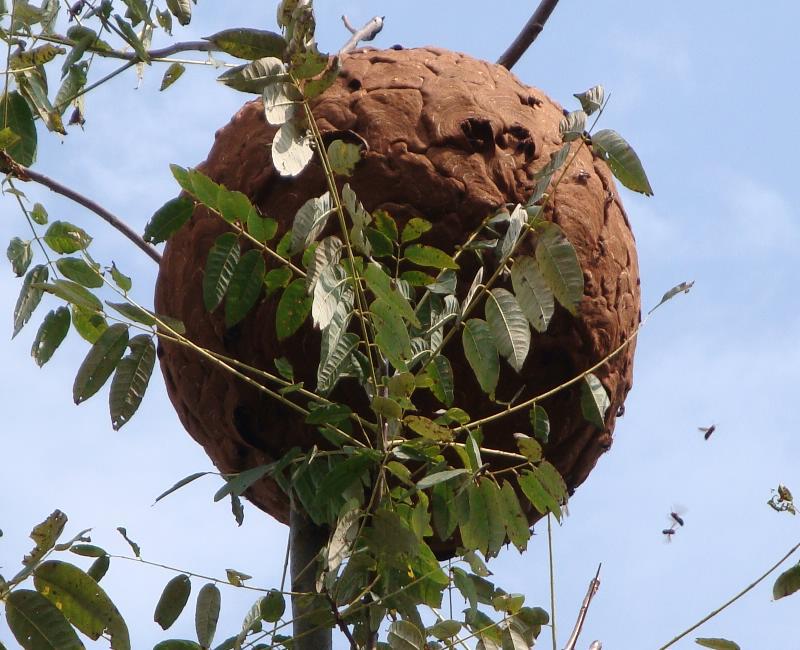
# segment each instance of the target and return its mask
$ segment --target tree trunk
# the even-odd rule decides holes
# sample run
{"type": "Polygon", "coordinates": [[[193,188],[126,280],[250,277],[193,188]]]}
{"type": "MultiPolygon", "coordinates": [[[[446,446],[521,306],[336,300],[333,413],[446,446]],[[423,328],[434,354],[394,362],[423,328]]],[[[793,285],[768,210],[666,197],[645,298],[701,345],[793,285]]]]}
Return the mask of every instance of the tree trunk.
{"type": "MultiPolygon", "coordinates": [[[[315,593],[316,570],[315,558],[327,541],[327,532],[313,523],[303,512],[292,505],[290,513],[290,542],[291,588],[293,592],[315,593]]],[[[306,600],[305,604],[296,597],[292,597],[292,614],[295,621],[293,627],[295,638],[299,637],[293,644],[294,650],[332,650],[332,629],[319,627],[303,615],[317,607],[319,602],[306,600]]]]}

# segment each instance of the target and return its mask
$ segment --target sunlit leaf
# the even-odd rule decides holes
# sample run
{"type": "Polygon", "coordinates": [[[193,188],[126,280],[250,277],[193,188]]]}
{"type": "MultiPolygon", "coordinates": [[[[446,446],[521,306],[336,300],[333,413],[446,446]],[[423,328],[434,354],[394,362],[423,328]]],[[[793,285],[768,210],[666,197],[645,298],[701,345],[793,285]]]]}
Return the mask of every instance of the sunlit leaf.
{"type": "Polygon", "coordinates": [[[432,228],[431,222],[425,219],[418,217],[414,217],[407,222],[402,231],[401,242],[405,244],[416,240],[423,234],[432,228]]]}
{"type": "Polygon", "coordinates": [[[227,291],[240,257],[240,249],[237,234],[229,232],[218,236],[208,254],[203,279],[203,298],[206,309],[210,312],[216,309],[222,301],[227,291]]]}
{"type": "Polygon", "coordinates": [[[12,270],[17,277],[21,277],[28,269],[33,258],[31,246],[31,242],[23,240],[18,237],[14,237],[10,242],[7,249],[7,256],[12,266],[12,270]]]}
{"type": "Polygon", "coordinates": [[[116,323],[107,328],[92,347],[78,370],[73,386],[73,398],[75,403],[79,404],[91,397],[102,387],[114,371],[127,348],[129,338],[128,331],[128,324],[116,323]]]}
{"type": "Polygon", "coordinates": [[[554,313],[555,303],[553,293],[541,272],[535,259],[525,256],[516,259],[511,270],[511,278],[516,298],[523,313],[534,328],[539,332],[545,332],[554,313]]]}
{"type": "Polygon", "coordinates": [[[454,435],[453,430],[438,424],[425,417],[416,415],[409,415],[404,418],[404,423],[413,431],[422,437],[442,442],[447,442],[453,440],[454,435]]]}
{"type": "Polygon", "coordinates": [[[102,314],[98,313],[93,310],[90,311],[79,307],[71,304],[72,323],[75,330],[82,338],[91,344],[94,344],[108,327],[108,323],[102,314]]]}
{"type": "Polygon", "coordinates": [[[317,390],[323,395],[329,394],[346,368],[352,353],[356,348],[360,340],[356,333],[344,332],[337,329],[338,333],[330,331],[330,326],[323,336],[323,353],[322,362],[319,367],[317,377],[317,390]]]}
{"type": "Polygon", "coordinates": [[[591,115],[602,108],[605,97],[604,89],[602,85],[597,85],[582,93],[577,93],[572,95],[578,99],[584,112],[588,115],[591,115]]]}
{"type": "Polygon", "coordinates": [[[307,318],[311,310],[312,300],[306,293],[304,280],[298,277],[284,291],[281,297],[276,310],[276,333],[279,340],[287,338],[296,332],[307,318]]]}
{"type": "Polygon", "coordinates": [[[585,419],[601,429],[605,429],[605,416],[610,406],[610,400],[604,387],[600,381],[594,374],[590,373],[584,379],[581,385],[581,407],[582,413],[585,419]]]}
{"type": "Polygon", "coordinates": [[[466,311],[472,302],[482,282],[484,266],[480,266],[472,281],[462,305],[461,312],[462,316],[466,311]]]}
{"type": "Polygon", "coordinates": [[[97,266],[91,266],[81,258],[71,257],[62,257],[55,262],[58,269],[64,277],[88,288],[98,288],[103,286],[104,282],[97,266]]]}
{"type": "Polygon", "coordinates": [[[777,600],[792,594],[800,589],[800,563],[781,574],[777,579],[773,586],[773,598],[777,600]]]}
{"type": "Polygon", "coordinates": [[[341,258],[343,247],[343,243],[337,236],[329,236],[321,240],[316,247],[314,251],[314,256],[308,268],[307,283],[310,293],[314,288],[320,276],[325,270],[334,265],[338,264],[341,258]]]}
{"type": "Polygon", "coordinates": [[[711,648],[715,650],[741,650],[739,645],[732,641],[720,638],[696,638],[695,643],[703,647],[711,648]]]}
{"type": "Polygon", "coordinates": [[[132,289],[132,281],[130,277],[125,275],[119,270],[113,261],[110,271],[112,279],[122,291],[126,293],[132,289]]]}
{"type": "Polygon", "coordinates": [[[43,293],[42,283],[46,282],[49,277],[48,267],[44,265],[36,265],[26,275],[21,288],[19,296],[14,309],[13,318],[14,324],[12,338],[15,337],[28,321],[41,300],[43,293]]]}
{"type": "Polygon", "coordinates": [[[102,304],[96,296],[84,287],[74,282],[67,280],[58,279],[49,284],[39,284],[38,286],[45,291],[62,299],[63,300],[72,304],[79,308],[92,312],[97,311],[102,311],[102,304]]]}
{"type": "Polygon", "coordinates": [[[539,269],[559,303],[567,309],[573,315],[577,314],[578,307],[583,296],[584,284],[583,274],[574,248],[557,225],[552,223],[546,223],[541,228],[536,246],[535,254],[539,269]]]}
{"type": "Polygon", "coordinates": [[[164,91],[172,85],[182,76],[185,71],[185,65],[176,62],[171,64],[164,73],[159,90],[164,91]]]}
{"type": "Polygon", "coordinates": [[[30,215],[32,219],[36,224],[41,225],[46,225],[48,222],[48,214],[44,206],[40,203],[35,203],[33,207],[30,211],[30,215]]]}
{"type": "Polygon", "coordinates": [[[452,258],[443,251],[437,248],[430,246],[417,244],[413,244],[404,249],[404,257],[409,261],[420,266],[432,267],[439,269],[459,269],[458,265],[452,258]]]}
{"type": "Polygon", "coordinates": [[[54,221],[49,226],[43,238],[46,244],[54,251],[61,254],[70,254],[86,248],[91,243],[92,239],[84,230],[68,222],[62,221],[54,221]]]}
{"type": "Polygon", "coordinates": [[[689,282],[682,282],[669,290],[664,294],[658,304],[649,311],[648,314],[653,312],[663,304],[677,295],[681,293],[688,293],[694,285],[694,280],[689,282]]]}
{"type": "Polygon", "coordinates": [[[273,57],[282,58],[287,44],[284,38],[278,34],[270,31],[247,28],[234,28],[223,30],[203,39],[212,43],[221,50],[233,56],[241,59],[254,60],[266,57],[273,57]]]}
{"type": "Polygon", "coordinates": [[[5,128],[10,128],[20,139],[17,143],[7,148],[7,152],[18,164],[28,167],[32,165],[36,158],[37,146],[37,135],[36,128],[30,108],[26,100],[17,92],[12,92],[3,95],[0,99],[0,127],[5,128]]]}
{"type": "Polygon", "coordinates": [[[311,139],[306,132],[299,130],[294,122],[290,121],[285,123],[279,128],[274,137],[271,149],[272,163],[281,176],[296,176],[306,167],[313,157],[314,151],[311,145],[311,139]]]}
{"type": "Polygon", "coordinates": [[[559,127],[560,134],[563,142],[571,142],[581,138],[586,128],[587,113],[582,110],[577,110],[569,113],[562,118],[559,127]]]}
{"type": "Polygon", "coordinates": [[[165,585],[155,609],[154,616],[154,620],[161,628],[165,630],[171,627],[183,610],[188,600],[191,590],[191,582],[189,576],[183,574],[174,577],[165,585]]]}
{"type": "Polygon", "coordinates": [[[591,139],[591,145],[594,152],[608,164],[615,177],[627,188],[651,197],[653,191],[639,158],[631,146],[616,132],[609,129],[605,129],[592,134],[591,139]]]}
{"type": "Polygon", "coordinates": [[[191,217],[194,209],[194,202],[185,196],[181,196],[170,200],[158,209],[145,227],[144,236],[145,241],[153,244],[157,244],[165,241],[181,228],[191,217]]]}
{"type": "Polygon", "coordinates": [[[469,319],[464,325],[462,340],[465,355],[483,391],[489,394],[493,393],[498,383],[500,370],[498,350],[492,336],[490,327],[487,322],[479,319],[469,319]]]}
{"type": "Polygon", "coordinates": [[[31,354],[38,366],[43,366],[53,355],[68,333],[71,321],[69,309],[63,306],[49,312],[45,317],[34,340],[31,350],[31,354]]]}
{"type": "Polygon", "coordinates": [[[541,460],[542,456],[542,450],[541,446],[537,440],[522,433],[515,433],[513,437],[521,453],[530,461],[535,463],[541,460]]]}
{"type": "Polygon", "coordinates": [[[336,139],[328,146],[327,153],[334,173],[345,176],[350,176],[361,158],[361,146],[336,139]]]}
{"type": "Polygon", "coordinates": [[[327,192],[319,197],[314,197],[305,202],[295,215],[291,232],[290,254],[293,255],[303,250],[310,244],[315,241],[325,226],[329,217],[334,211],[330,194],[327,192]]]}
{"type": "Polygon", "coordinates": [[[221,598],[219,589],[214,583],[208,583],[203,586],[198,594],[195,613],[195,626],[197,638],[200,644],[204,648],[210,648],[216,631],[220,612],[221,598]]]}
{"type": "Polygon", "coordinates": [[[425,643],[424,635],[420,629],[413,623],[407,620],[399,620],[393,622],[390,626],[388,631],[387,640],[391,650],[423,650],[425,643]]]}
{"type": "Polygon", "coordinates": [[[225,322],[227,327],[231,327],[243,319],[257,302],[262,290],[266,269],[265,261],[260,250],[248,250],[239,260],[232,275],[227,292],[225,307],[225,322]]]}
{"type": "Polygon", "coordinates": [[[520,372],[530,349],[530,329],[526,318],[513,294],[502,288],[490,290],[487,296],[485,307],[485,315],[498,351],[510,364],[516,371],[520,372]]]}
{"type": "Polygon", "coordinates": [[[501,261],[505,261],[512,253],[515,249],[521,234],[527,217],[526,213],[522,207],[517,205],[511,213],[509,217],[508,228],[500,243],[498,251],[499,257],[501,261]]]}
{"type": "Polygon", "coordinates": [[[529,414],[534,437],[543,444],[547,443],[549,439],[550,428],[550,424],[548,415],[544,408],[537,404],[532,407],[529,414]]]}
{"type": "Polygon", "coordinates": [[[261,94],[270,84],[289,81],[289,78],[281,61],[274,57],[266,57],[229,69],[218,77],[218,81],[232,88],[241,92],[261,94]]]}
{"type": "Polygon", "coordinates": [[[110,386],[109,401],[113,429],[117,430],[130,420],[138,409],[143,398],[153,372],[156,356],[156,349],[150,335],[142,334],[136,336],[129,341],[130,353],[119,362],[110,386]]]}
{"type": "Polygon", "coordinates": [[[369,264],[365,271],[364,278],[368,287],[377,298],[388,305],[407,321],[419,328],[421,325],[413,309],[408,301],[397,289],[394,285],[394,281],[376,264],[369,264]]]}
{"type": "Polygon", "coordinates": [[[192,3],[188,0],[166,0],[167,7],[173,15],[177,18],[179,23],[183,26],[190,24],[192,11],[192,3]]]}
{"type": "Polygon", "coordinates": [[[95,641],[103,633],[111,636],[111,647],[117,650],[130,650],[129,636],[126,624],[119,612],[105,592],[92,578],[75,566],[64,562],[50,560],[40,565],[34,573],[34,584],[37,590],[55,605],[73,626],[95,641]]]}
{"type": "MultiPolygon", "coordinates": [[[[263,89],[262,97],[266,119],[269,124],[276,126],[280,126],[293,119],[302,106],[303,95],[292,82],[272,82],[263,89]]],[[[275,59],[270,73],[277,75],[286,72],[281,61],[275,59]]]]}
{"type": "Polygon", "coordinates": [[[9,593],[5,601],[5,611],[7,624],[20,646],[26,650],[83,650],[84,646],[62,612],[52,603],[38,592],[24,589],[17,589],[9,593]]]}

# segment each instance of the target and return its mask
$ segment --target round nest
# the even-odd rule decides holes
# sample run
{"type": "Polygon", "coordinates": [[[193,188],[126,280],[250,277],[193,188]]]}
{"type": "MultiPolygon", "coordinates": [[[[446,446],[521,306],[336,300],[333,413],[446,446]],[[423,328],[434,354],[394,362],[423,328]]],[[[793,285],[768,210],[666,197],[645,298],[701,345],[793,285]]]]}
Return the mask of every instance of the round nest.
{"type": "MultiPolygon", "coordinates": [[[[313,102],[313,112],[324,135],[331,140],[352,131],[368,145],[349,182],[367,210],[385,209],[401,226],[411,217],[422,216],[434,224],[421,241],[452,252],[482,220],[507,203],[525,203],[535,184],[534,175],[562,145],[558,129],[563,109],[538,90],[524,85],[506,69],[453,52],[428,48],[408,50],[360,51],[346,57],[336,83],[313,102]]],[[[584,273],[585,289],[577,318],[558,306],[546,334],[533,334],[530,354],[519,376],[506,366],[496,393],[499,399],[509,399],[524,385],[519,401],[557,386],[600,361],[635,331],[640,319],[639,273],[633,235],[606,164],[583,147],[548,203],[545,218],[557,223],[575,248],[584,273]]],[[[224,473],[234,473],[275,460],[292,447],[310,448],[326,442],[295,413],[186,348],[163,340],[158,350],[169,396],[185,428],[224,473]]],[[[202,281],[207,254],[215,239],[229,228],[221,219],[199,206],[190,221],[167,242],[156,287],[155,310],[183,321],[192,342],[274,373],[273,359],[284,355],[292,362],[296,378],[314,390],[320,337],[308,321],[292,339],[279,343],[275,334],[276,297],[263,298],[243,322],[227,330],[220,310],[208,314],[202,300],[202,281]]],[[[217,135],[208,158],[199,168],[217,182],[246,194],[262,213],[279,221],[279,236],[291,228],[293,217],[303,203],[327,190],[321,167],[314,162],[296,178],[281,177],[273,168],[269,150],[276,129],[266,123],[260,101],[248,102],[217,135]]],[[[550,417],[551,431],[545,454],[563,476],[571,492],[586,479],[601,454],[610,447],[615,419],[632,384],[633,342],[596,372],[612,400],[602,430],[582,418],[579,384],[541,402],[550,417]]],[[[499,410],[481,390],[457,343],[446,350],[456,377],[456,406],[463,406],[474,419],[499,410]]],[[[531,430],[527,412],[521,412],[484,427],[484,446],[516,451],[513,433],[531,430]]],[[[248,500],[283,523],[288,521],[288,499],[276,484],[266,478],[247,491],[248,500]]],[[[332,397],[359,401],[352,380],[343,380],[332,397]]],[[[416,400],[420,412],[429,414],[440,405],[416,400]]],[[[469,283],[473,275],[465,269],[463,282],[469,283]]]]}

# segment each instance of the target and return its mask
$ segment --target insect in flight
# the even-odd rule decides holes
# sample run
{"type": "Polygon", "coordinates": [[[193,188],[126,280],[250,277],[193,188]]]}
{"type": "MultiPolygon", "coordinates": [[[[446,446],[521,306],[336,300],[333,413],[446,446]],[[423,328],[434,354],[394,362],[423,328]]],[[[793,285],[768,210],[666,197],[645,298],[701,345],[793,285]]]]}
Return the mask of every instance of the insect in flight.
{"type": "Polygon", "coordinates": [[[671,542],[672,538],[676,533],[676,530],[674,526],[673,527],[667,528],[662,530],[662,534],[666,537],[664,538],[666,542],[671,542]]]}
{"type": "Polygon", "coordinates": [[[704,433],[704,439],[707,441],[714,432],[716,428],[715,424],[710,425],[712,426],[706,427],[698,427],[698,430],[704,433]]]}

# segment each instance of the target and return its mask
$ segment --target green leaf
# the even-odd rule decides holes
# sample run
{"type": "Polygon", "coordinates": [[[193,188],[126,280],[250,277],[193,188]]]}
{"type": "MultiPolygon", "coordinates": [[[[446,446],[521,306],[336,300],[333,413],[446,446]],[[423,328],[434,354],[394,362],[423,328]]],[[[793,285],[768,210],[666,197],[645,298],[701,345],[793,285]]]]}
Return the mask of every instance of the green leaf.
{"type": "MultiPolygon", "coordinates": [[[[552,464],[545,460],[541,462],[535,470],[536,477],[549,494],[553,496],[559,503],[565,502],[568,496],[568,489],[562,476],[552,464]]],[[[555,513],[557,519],[560,519],[560,510],[559,513],[555,513]]]]}
{"type": "Polygon", "coordinates": [[[83,557],[91,557],[95,558],[107,555],[106,551],[100,547],[90,544],[76,544],[70,547],[70,552],[83,557]]]}
{"type": "Polygon", "coordinates": [[[49,312],[45,317],[34,340],[31,350],[31,354],[38,366],[43,366],[52,356],[67,335],[71,321],[69,309],[63,306],[49,312]]]}
{"type": "Polygon", "coordinates": [[[553,293],[541,272],[535,259],[527,256],[517,258],[511,270],[511,278],[516,298],[522,311],[528,320],[538,332],[545,332],[553,315],[555,306],[553,293]]]}
{"type": "MultiPolygon", "coordinates": [[[[269,84],[263,89],[262,98],[267,122],[274,126],[280,126],[293,119],[302,105],[303,95],[294,83],[277,81],[269,84]]],[[[271,71],[275,76],[285,74],[285,69],[283,63],[277,59],[273,59],[271,71]]]]}
{"type": "Polygon", "coordinates": [[[112,279],[123,292],[126,293],[132,289],[132,281],[130,277],[125,275],[121,272],[119,270],[113,261],[110,271],[112,279]]]}
{"type": "Polygon", "coordinates": [[[397,370],[407,371],[406,361],[412,357],[411,339],[400,313],[385,301],[377,299],[370,306],[370,312],[375,330],[375,343],[383,354],[397,370]]]}
{"type": "Polygon", "coordinates": [[[74,257],[63,257],[56,260],[56,266],[63,276],[85,287],[92,288],[99,288],[103,286],[104,281],[98,267],[90,265],[82,259],[74,257]]]}
{"type": "Polygon", "coordinates": [[[387,638],[388,643],[391,650],[422,650],[425,646],[425,639],[421,630],[413,623],[407,620],[399,620],[393,622],[389,627],[387,638]]]}
{"type": "Polygon", "coordinates": [[[493,480],[485,478],[480,479],[479,487],[486,507],[488,518],[488,535],[487,556],[497,556],[506,539],[506,532],[505,519],[502,507],[501,490],[493,480]]]}
{"type": "Polygon", "coordinates": [[[128,344],[129,337],[127,324],[115,323],[107,328],[92,347],[78,370],[73,387],[73,398],[76,404],[80,404],[95,394],[105,383],[114,371],[123,355],[128,344]]]}
{"type": "Polygon", "coordinates": [[[311,310],[312,300],[306,293],[305,282],[301,277],[293,281],[284,291],[281,297],[276,310],[276,333],[279,340],[286,339],[296,332],[307,318],[311,310]]]}
{"type": "Polygon", "coordinates": [[[54,252],[62,254],[70,254],[87,248],[92,239],[84,230],[68,222],[62,221],[54,221],[49,226],[44,236],[44,241],[54,252]]]}
{"type": "Polygon", "coordinates": [[[276,220],[268,217],[262,217],[255,209],[249,212],[247,219],[247,232],[254,238],[261,243],[265,243],[273,239],[277,231],[278,224],[276,220]]]}
{"type": "Polygon", "coordinates": [[[269,622],[277,622],[285,612],[286,606],[284,595],[278,590],[272,589],[260,600],[260,613],[262,620],[269,622]]]}
{"type": "Polygon", "coordinates": [[[334,212],[330,194],[327,192],[319,197],[314,197],[305,202],[295,215],[291,232],[291,244],[289,250],[290,254],[293,255],[303,250],[315,241],[324,228],[330,215],[334,212]]]}
{"type": "Polygon", "coordinates": [[[558,502],[544,487],[538,477],[532,471],[526,470],[520,474],[518,482],[523,493],[534,508],[542,514],[546,514],[548,511],[560,518],[560,506],[558,502]]]}
{"type": "Polygon", "coordinates": [[[404,257],[411,262],[420,266],[431,267],[439,269],[458,269],[459,265],[448,255],[443,251],[437,248],[430,246],[417,244],[413,244],[404,249],[404,257]]]}
{"type": "Polygon", "coordinates": [[[582,110],[577,110],[569,113],[562,118],[559,127],[560,134],[563,142],[571,142],[582,137],[586,127],[587,113],[582,110]]]}
{"type": "Polygon", "coordinates": [[[421,324],[409,302],[397,289],[394,285],[394,281],[376,264],[369,264],[365,270],[364,277],[368,287],[377,298],[390,307],[410,323],[417,327],[421,327],[421,324]]]}
{"type": "Polygon", "coordinates": [[[306,418],[306,423],[312,425],[317,425],[328,424],[337,425],[349,419],[352,414],[350,407],[344,404],[339,404],[335,403],[315,405],[312,403],[310,412],[306,418]]]}
{"type": "Polygon", "coordinates": [[[792,594],[800,589],[800,564],[798,564],[781,574],[773,585],[773,598],[777,600],[792,594]]]}
{"type": "Polygon", "coordinates": [[[514,433],[513,436],[521,454],[522,454],[531,462],[536,463],[542,459],[542,449],[540,444],[533,438],[521,433],[514,433]]]}
{"type": "Polygon", "coordinates": [[[42,283],[46,282],[49,277],[49,271],[47,266],[43,265],[36,265],[26,275],[22,285],[20,293],[14,309],[13,318],[14,323],[12,338],[16,336],[28,321],[41,300],[43,293],[42,283]]]}
{"type": "Polygon", "coordinates": [[[298,129],[294,122],[290,121],[283,124],[276,133],[273,140],[271,150],[272,164],[281,176],[296,176],[306,167],[313,157],[314,151],[311,145],[311,140],[307,133],[298,129]]]}
{"type": "Polygon", "coordinates": [[[191,591],[191,582],[189,576],[182,574],[172,578],[165,586],[160,597],[155,609],[154,616],[154,621],[164,630],[168,629],[177,619],[183,610],[188,601],[191,591]]]}
{"type": "Polygon", "coordinates": [[[677,285],[666,292],[661,299],[658,304],[649,311],[648,314],[652,313],[663,304],[682,292],[683,293],[687,294],[694,285],[694,280],[689,282],[682,282],[677,285]]]}
{"type": "Polygon", "coordinates": [[[212,210],[221,214],[220,203],[220,196],[224,193],[229,193],[228,190],[217,183],[200,171],[196,169],[192,169],[187,172],[188,187],[183,183],[182,188],[191,194],[202,204],[212,210]]]}
{"type": "Polygon", "coordinates": [[[454,469],[437,472],[427,475],[417,482],[417,487],[419,490],[423,490],[451,480],[451,479],[471,473],[467,469],[463,468],[458,469],[454,469]]]}
{"type": "Polygon", "coordinates": [[[378,230],[374,228],[368,227],[364,229],[364,233],[371,247],[373,257],[380,258],[393,256],[394,248],[391,240],[378,230]]]}
{"type": "Polygon", "coordinates": [[[556,298],[571,314],[576,315],[578,307],[583,296],[584,286],[583,274],[575,250],[557,225],[552,223],[547,223],[542,226],[537,242],[535,253],[540,270],[556,298]]]}
{"type": "Polygon", "coordinates": [[[504,480],[500,493],[500,508],[507,536],[510,542],[522,553],[527,547],[527,544],[531,536],[530,530],[527,518],[523,512],[515,490],[510,482],[504,480]]]}
{"type": "Polygon", "coordinates": [[[275,293],[278,289],[287,287],[292,277],[292,271],[287,267],[280,267],[267,272],[264,280],[268,297],[275,293]]]}
{"type": "Polygon", "coordinates": [[[130,24],[117,14],[113,16],[124,40],[134,49],[139,61],[145,63],[149,63],[150,59],[144,44],[130,24]]]}
{"type": "Polygon", "coordinates": [[[14,237],[10,242],[7,249],[7,256],[12,266],[12,270],[17,277],[21,277],[27,270],[33,258],[30,241],[25,241],[18,237],[14,237]]]}
{"type": "Polygon", "coordinates": [[[520,372],[530,349],[530,329],[527,321],[514,295],[502,288],[489,291],[485,305],[486,319],[491,330],[498,352],[505,358],[516,371],[520,372]]]}
{"type": "Polygon", "coordinates": [[[34,568],[47,552],[53,549],[58,539],[62,533],[67,522],[67,516],[59,510],[55,510],[42,522],[36,525],[30,533],[30,537],[35,543],[34,549],[23,558],[23,565],[34,568]]]}
{"type": "Polygon", "coordinates": [[[176,62],[171,64],[164,73],[159,90],[164,91],[172,85],[182,76],[185,71],[185,65],[176,62]]]}
{"type": "Polygon", "coordinates": [[[415,415],[409,415],[404,418],[405,424],[413,431],[422,437],[441,442],[448,442],[453,440],[454,434],[452,430],[434,422],[426,417],[415,415]]]}
{"type": "Polygon", "coordinates": [[[172,15],[176,17],[181,25],[185,26],[189,24],[191,20],[192,10],[192,5],[190,0],[166,0],[166,4],[172,15]]]}
{"type": "Polygon", "coordinates": [[[249,250],[240,259],[233,273],[228,289],[225,307],[225,321],[227,327],[231,327],[242,320],[257,302],[262,290],[266,269],[265,261],[260,250],[249,250]]]}
{"type": "Polygon", "coordinates": [[[741,650],[739,645],[732,641],[720,638],[696,638],[695,643],[704,647],[711,648],[715,650],[741,650]]]}
{"type": "Polygon", "coordinates": [[[610,400],[605,389],[600,381],[594,374],[591,373],[586,376],[581,384],[581,407],[582,413],[585,419],[599,428],[605,429],[605,416],[610,406],[610,400]]]}
{"type": "Polygon", "coordinates": [[[446,406],[451,406],[454,400],[454,381],[452,368],[448,359],[441,355],[437,355],[429,365],[427,371],[432,380],[431,391],[438,400],[446,406]]]}
{"type": "Polygon", "coordinates": [[[471,319],[465,322],[462,334],[462,343],[466,357],[483,391],[489,394],[493,393],[498,383],[500,370],[498,351],[489,326],[485,321],[478,319],[471,319]]]}
{"type": "Polygon", "coordinates": [[[361,157],[361,146],[346,142],[337,139],[330,143],[327,152],[330,163],[334,173],[345,176],[351,176],[361,157]]]}
{"type": "Polygon", "coordinates": [[[466,519],[459,516],[459,527],[463,544],[466,549],[479,551],[485,555],[488,551],[490,527],[488,507],[484,495],[479,486],[474,483],[469,483],[466,491],[461,493],[458,498],[466,499],[468,503],[468,515],[466,519]]]}
{"type": "Polygon", "coordinates": [[[280,35],[270,31],[245,28],[233,28],[218,32],[203,39],[211,42],[221,50],[237,58],[250,60],[254,60],[266,57],[275,57],[279,59],[283,57],[287,44],[285,39],[280,35]]]}
{"type": "Polygon", "coordinates": [[[270,464],[258,466],[233,475],[227,476],[225,484],[215,493],[213,498],[215,502],[220,501],[229,495],[241,496],[248,489],[272,471],[274,466],[270,464]]]}
{"type": "Polygon", "coordinates": [[[152,244],[157,244],[165,241],[181,228],[192,216],[194,208],[194,202],[186,196],[180,196],[170,200],[157,210],[145,227],[144,240],[152,244]]]}
{"type": "Polygon", "coordinates": [[[195,627],[198,641],[203,648],[208,648],[211,646],[217,627],[220,612],[221,598],[220,592],[217,586],[212,583],[208,583],[203,586],[198,594],[195,613],[195,627]]]}
{"type": "Polygon", "coordinates": [[[204,648],[194,641],[188,640],[172,639],[171,640],[167,640],[157,643],[152,650],[204,650],[204,648]]]}
{"type": "Polygon", "coordinates": [[[577,93],[572,95],[578,99],[584,112],[588,115],[591,115],[602,108],[605,97],[604,89],[602,85],[597,85],[582,93],[577,93]]]}
{"type": "Polygon", "coordinates": [[[281,61],[274,57],[265,57],[246,64],[231,68],[219,76],[217,80],[229,87],[242,92],[260,94],[271,84],[288,81],[289,78],[281,61]]]}
{"type": "Polygon", "coordinates": [[[177,482],[167,490],[161,493],[154,501],[157,502],[186,485],[203,476],[210,474],[212,473],[204,471],[205,472],[197,472],[185,477],[177,482]]]}
{"type": "Polygon", "coordinates": [[[208,254],[203,280],[203,300],[207,311],[212,312],[220,305],[227,291],[240,257],[240,251],[237,234],[229,232],[218,236],[208,254]]]}
{"type": "MultiPolygon", "coordinates": [[[[329,394],[336,384],[352,358],[351,355],[358,345],[360,340],[356,334],[349,332],[340,332],[339,335],[331,337],[333,343],[327,343],[327,336],[323,337],[324,352],[323,361],[320,365],[317,377],[317,390],[323,395],[329,394]]],[[[330,332],[331,328],[326,331],[326,335],[330,332]]]]}
{"type": "Polygon", "coordinates": [[[31,217],[34,222],[39,225],[46,225],[48,221],[48,214],[44,206],[40,203],[35,203],[33,207],[30,212],[31,217]]]}
{"type": "Polygon", "coordinates": [[[615,177],[627,188],[649,196],[653,196],[653,191],[639,158],[631,146],[616,132],[609,129],[605,129],[592,134],[591,139],[592,151],[607,163],[615,177]]]}
{"type": "Polygon", "coordinates": [[[29,70],[16,75],[16,79],[19,90],[30,103],[48,130],[66,135],[60,113],[54,109],[47,96],[46,80],[38,71],[29,70]]]}
{"type": "Polygon", "coordinates": [[[534,405],[529,413],[529,415],[533,431],[534,437],[543,444],[547,443],[549,439],[550,429],[550,424],[548,415],[544,408],[538,405],[534,405]]]}
{"type": "Polygon", "coordinates": [[[107,554],[103,556],[98,557],[91,565],[87,571],[87,574],[98,583],[106,574],[110,566],[110,558],[107,554]]]}
{"type": "Polygon", "coordinates": [[[11,148],[16,144],[20,142],[21,138],[9,127],[0,129],[0,149],[7,150],[11,148]]]}
{"type": "Polygon", "coordinates": [[[117,527],[117,530],[124,539],[128,544],[136,557],[139,558],[141,549],[139,545],[135,542],[129,538],[126,528],[122,527],[117,527]]]}
{"type": "Polygon", "coordinates": [[[416,240],[423,234],[432,228],[432,224],[428,220],[418,217],[414,217],[407,222],[402,231],[401,242],[405,244],[416,240]]]}
{"type": "Polygon", "coordinates": [[[39,284],[38,286],[45,291],[52,294],[77,307],[92,312],[98,312],[102,311],[102,304],[98,298],[92,293],[82,286],[74,282],[67,280],[59,279],[50,284],[39,284]]]}
{"type": "Polygon", "coordinates": [[[130,650],[130,641],[127,627],[124,620],[111,600],[97,582],[78,568],[68,563],[50,560],[40,565],[34,573],[34,584],[37,590],[55,605],[71,624],[91,639],[96,640],[102,634],[111,635],[111,647],[115,650],[130,650]]]}
{"type": "Polygon", "coordinates": [[[109,400],[112,425],[114,430],[119,430],[124,424],[128,422],[138,409],[143,398],[153,372],[156,356],[156,349],[150,335],[140,334],[130,340],[129,345],[131,352],[119,362],[110,387],[109,400]]]}
{"type": "Polygon", "coordinates": [[[17,589],[8,594],[5,603],[6,622],[22,648],[26,650],[84,650],[84,646],[62,612],[47,599],[36,591],[21,589],[17,589]]]}
{"type": "Polygon", "coordinates": [[[449,619],[439,621],[428,629],[428,633],[440,640],[445,640],[456,636],[461,630],[463,626],[459,621],[449,619]]]}
{"type": "Polygon", "coordinates": [[[397,225],[392,216],[387,212],[383,210],[376,210],[373,215],[377,229],[392,242],[397,242],[399,237],[397,225]]]}
{"type": "Polygon", "coordinates": [[[7,153],[18,163],[26,167],[30,167],[36,159],[37,147],[37,133],[31,110],[26,100],[17,92],[12,92],[3,95],[0,101],[0,126],[11,129],[20,139],[17,143],[7,148],[7,153]]]}
{"type": "Polygon", "coordinates": [[[92,345],[98,340],[101,335],[108,327],[108,323],[101,313],[97,313],[93,310],[90,311],[71,305],[72,323],[75,330],[80,336],[92,345]]]}

